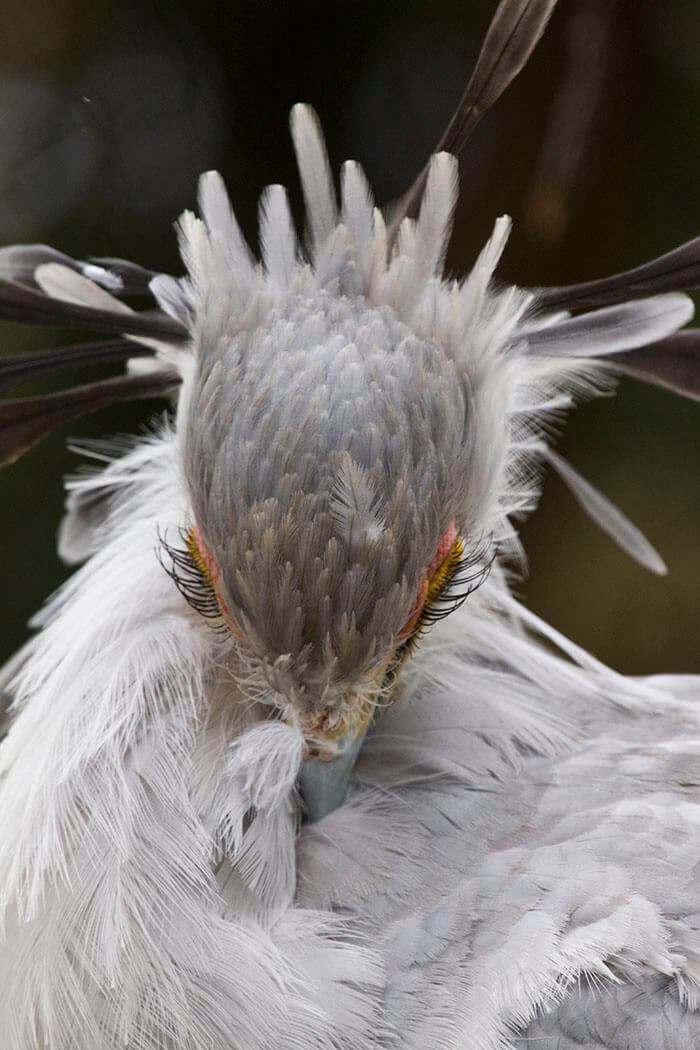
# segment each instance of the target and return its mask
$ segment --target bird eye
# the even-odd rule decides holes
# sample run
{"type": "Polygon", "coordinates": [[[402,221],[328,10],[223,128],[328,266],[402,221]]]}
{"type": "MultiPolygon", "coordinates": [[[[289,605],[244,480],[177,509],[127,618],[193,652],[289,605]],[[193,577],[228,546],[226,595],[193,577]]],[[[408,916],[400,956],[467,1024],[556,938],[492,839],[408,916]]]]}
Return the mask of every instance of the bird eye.
{"type": "Polygon", "coordinates": [[[488,576],[494,555],[488,555],[488,547],[482,544],[471,550],[465,550],[462,539],[457,537],[447,555],[429,581],[426,599],[417,622],[417,629],[421,631],[449,615],[462,605],[466,598],[482,585],[488,576]]]}
{"type": "Polygon", "coordinates": [[[420,586],[416,606],[399,636],[400,643],[396,651],[396,658],[392,666],[394,676],[406,657],[411,654],[419,639],[425,631],[461,606],[468,596],[480,586],[488,576],[494,555],[488,556],[488,546],[483,545],[467,550],[461,538],[456,535],[446,554],[420,586]]]}
{"type": "Polygon", "coordinates": [[[457,608],[466,597],[469,592],[457,595],[453,594],[454,584],[461,568],[464,555],[464,547],[460,537],[456,537],[453,543],[433,574],[427,582],[427,588],[425,600],[416,625],[419,630],[427,624],[436,622],[457,608]]]}
{"type": "Polygon", "coordinates": [[[198,547],[193,529],[179,531],[183,546],[173,546],[159,533],[160,548],[159,557],[163,567],[190,606],[207,619],[220,621],[223,627],[222,611],[217,595],[212,575],[198,547]]]}

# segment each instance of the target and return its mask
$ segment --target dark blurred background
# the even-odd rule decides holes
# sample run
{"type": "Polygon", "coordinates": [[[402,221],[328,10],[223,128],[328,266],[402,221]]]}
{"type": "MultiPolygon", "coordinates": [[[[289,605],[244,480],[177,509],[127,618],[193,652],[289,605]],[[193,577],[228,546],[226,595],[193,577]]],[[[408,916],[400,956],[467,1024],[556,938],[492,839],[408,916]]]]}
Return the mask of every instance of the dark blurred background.
{"type": "MultiPolygon", "coordinates": [[[[210,167],[222,170],[244,230],[255,244],[257,196],[265,183],[287,183],[299,213],[299,194],[287,128],[287,111],[296,100],[313,102],[323,122],[334,169],[347,157],[363,163],[380,204],[398,195],[422,165],[466,83],[496,0],[268,2],[184,3],[177,0],[26,0],[20,5],[0,2],[0,242],[48,242],[76,256],[117,255],[179,273],[172,221],[195,201],[197,174],[210,167]]],[[[523,284],[560,283],[586,279],[634,265],[700,232],[700,7],[695,0],[561,0],[551,26],[528,67],[479,128],[462,162],[462,196],[448,262],[454,273],[465,273],[499,213],[511,213],[516,227],[501,267],[503,277],[523,284]]],[[[700,670],[700,486],[700,406],[626,380],[617,397],[582,406],[573,416],[560,446],[567,457],[625,510],[657,546],[670,568],[667,578],[652,577],[626,558],[582,514],[555,477],[547,478],[541,507],[523,529],[531,570],[519,592],[535,610],[598,656],[627,672],[700,670]]],[[[1,658],[26,637],[26,620],[67,574],[53,551],[62,502],[61,478],[80,462],[65,446],[69,437],[134,431],[163,406],[154,401],[71,424],[0,475],[3,554],[0,563],[2,606],[1,658]]],[[[53,334],[5,325],[1,353],[51,345],[53,334]]],[[[71,383],[96,378],[92,372],[71,375],[71,383]]]]}

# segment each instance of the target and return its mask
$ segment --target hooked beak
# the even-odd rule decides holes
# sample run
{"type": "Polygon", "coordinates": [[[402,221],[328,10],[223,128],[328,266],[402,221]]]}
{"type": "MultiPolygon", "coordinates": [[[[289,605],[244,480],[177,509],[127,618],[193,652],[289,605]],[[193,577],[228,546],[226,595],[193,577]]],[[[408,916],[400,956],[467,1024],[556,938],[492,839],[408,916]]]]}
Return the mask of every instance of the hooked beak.
{"type": "Polygon", "coordinates": [[[298,785],[308,821],[316,822],[341,805],[345,799],[349,778],[364,741],[367,731],[372,720],[368,718],[361,727],[352,727],[336,740],[338,752],[332,758],[308,757],[303,760],[298,779],[298,785]]]}

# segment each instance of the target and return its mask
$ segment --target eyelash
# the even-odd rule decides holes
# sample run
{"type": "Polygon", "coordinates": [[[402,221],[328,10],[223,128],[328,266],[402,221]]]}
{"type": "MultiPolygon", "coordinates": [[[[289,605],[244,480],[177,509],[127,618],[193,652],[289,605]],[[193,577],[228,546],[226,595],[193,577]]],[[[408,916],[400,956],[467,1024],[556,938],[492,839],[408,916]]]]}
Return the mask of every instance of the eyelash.
{"type": "Polygon", "coordinates": [[[212,580],[198,553],[192,529],[180,529],[179,533],[183,546],[177,547],[170,544],[159,531],[158,535],[160,546],[158,556],[161,564],[189,605],[207,619],[222,621],[221,609],[214,588],[212,580]],[[165,562],[164,553],[171,564],[165,562]]]}
{"type": "MultiPolygon", "coordinates": [[[[457,539],[445,560],[451,562],[447,567],[443,578],[433,592],[431,586],[411,637],[418,635],[458,609],[469,596],[484,583],[489,574],[495,556],[492,552],[487,560],[489,545],[485,544],[469,551],[464,550],[461,540],[457,539]]],[[[440,573],[443,567],[441,566],[436,574],[440,573]]]]}
{"type": "Polygon", "coordinates": [[[490,543],[485,543],[466,551],[458,537],[433,578],[441,577],[437,584],[429,583],[426,599],[411,634],[397,649],[394,660],[387,674],[386,686],[393,682],[406,658],[412,654],[419,640],[426,631],[460,607],[469,595],[484,583],[489,574],[496,552],[490,552],[490,543]]]}
{"type": "MultiPolygon", "coordinates": [[[[434,625],[460,607],[469,595],[481,586],[488,576],[495,556],[495,551],[487,560],[488,543],[466,552],[458,537],[429,584],[426,599],[411,634],[396,651],[395,657],[386,679],[393,680],[404,661],[414,650],[421,636],[434,625]]],[[[199,554],[192,528],[178,530],[184,546],[175,547],[158,531],[160,547],[158,554],[161,564],[189,605],[203,617],[215,621],[223,628],[221,608],[215,592],[212,579],[199,554]],[[164,552],[170,560],[169,566],[164,559],[164,552]]]]}

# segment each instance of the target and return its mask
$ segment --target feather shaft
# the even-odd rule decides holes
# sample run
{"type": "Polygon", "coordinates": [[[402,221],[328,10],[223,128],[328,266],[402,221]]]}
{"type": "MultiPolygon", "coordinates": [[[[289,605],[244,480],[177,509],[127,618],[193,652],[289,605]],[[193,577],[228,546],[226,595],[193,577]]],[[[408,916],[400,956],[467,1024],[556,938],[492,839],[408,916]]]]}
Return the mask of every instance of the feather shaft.
{"type": "Polygon", "coordinates": [[[586,513],[620,548],[641,565],[657,575],[664,575],[667,571],[665,564],[658,553],[635,525],[606,497],[585,479],[559,454],[550,449],[546,452],[546,458],[569,489],[579,504],[586,513]]]}

